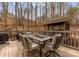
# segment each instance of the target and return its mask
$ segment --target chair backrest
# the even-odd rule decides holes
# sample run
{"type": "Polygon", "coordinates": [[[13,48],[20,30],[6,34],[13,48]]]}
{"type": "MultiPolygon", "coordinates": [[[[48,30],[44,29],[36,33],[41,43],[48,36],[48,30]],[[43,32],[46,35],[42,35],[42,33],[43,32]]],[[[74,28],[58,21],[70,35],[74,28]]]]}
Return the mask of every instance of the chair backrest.
{"type": "Polygon", "coordinates": [[[30,42],[32,41],[30,41],[28,36],[24,37],[21,35],[20,37],[22,38],[21,41],[25,49],[28,51],[30,47],[30,42]]]}
{"type": "Polygon", "coordinates": [[[21,41],[20,38],[21,34],[19,33],[16,34],[16,39],[20,41],[21,41]]]}
{"type": "Polygon", "coordinates": [[[25,38],[26,44],[28,49],[30,49],[31,45],[32,42],[28,36],[25,38]]]}
{"type": "Polygon", "coordinates": [[[33,34],[31,33],[33,32],[27,32],[24,34],[29,35],[33,34]]]}
{"type": "Polygon", "coordinates": [[[59,45],[61,38],[61,34],[55,34],[52,41],[52,46],[54,50],[58,50],[56,49],[60,46],[59,45]]]}

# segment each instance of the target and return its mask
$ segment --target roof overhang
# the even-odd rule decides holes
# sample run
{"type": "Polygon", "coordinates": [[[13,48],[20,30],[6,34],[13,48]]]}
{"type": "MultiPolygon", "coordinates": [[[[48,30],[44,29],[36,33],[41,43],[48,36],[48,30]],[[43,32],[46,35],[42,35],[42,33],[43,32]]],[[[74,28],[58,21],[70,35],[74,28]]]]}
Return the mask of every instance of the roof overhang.
{"type": "Polygon", "coordinates": [[[60,19],[56,19],[48,21],[42,25],[54,24],[62,22],[70,23],[69,22],[67,18],[62,18],[60,19]]]}

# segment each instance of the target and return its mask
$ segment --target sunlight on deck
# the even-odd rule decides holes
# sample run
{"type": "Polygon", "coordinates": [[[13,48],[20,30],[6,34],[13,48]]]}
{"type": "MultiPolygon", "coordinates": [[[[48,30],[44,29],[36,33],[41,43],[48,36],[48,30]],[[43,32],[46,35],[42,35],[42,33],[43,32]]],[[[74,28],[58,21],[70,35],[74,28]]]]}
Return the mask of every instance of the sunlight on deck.
{"type": "Polygon", "coordinates": [[[0,57],[19,57],[24,56],[26,52],[21,43],[22,42],[14,41],[10,41],[5,44],[0,45],[0,57]]]}
{"type": "Polygon", "coordinates": [[[63,57],[79,57],[79,51],[69,48],[62,46],[60,46],[58,50],[58,53],[63,57]]]}

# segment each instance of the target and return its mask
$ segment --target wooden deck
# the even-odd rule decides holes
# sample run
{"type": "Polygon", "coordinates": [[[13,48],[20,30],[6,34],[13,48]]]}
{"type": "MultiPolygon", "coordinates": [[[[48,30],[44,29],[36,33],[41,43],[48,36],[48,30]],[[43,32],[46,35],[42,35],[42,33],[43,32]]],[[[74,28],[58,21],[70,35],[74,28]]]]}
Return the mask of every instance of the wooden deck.
{"type": "MultiPolygon", "coordinates": [[[[21,42],[16,40],[15,41],[11,41],[7,42],[4,44],[0,44],[0,57],[27,57],[27,52],[24,48],[21,42]]],[[[60,47],[58,50],[58,53],[63,57],[79,57],[79,51],[78,51],[71,49],[61,46],[60,47]]],[[[33,50],[35,51],[31,51],[33,52],[31,56],[29,57],[34,57],[35,53],[37,53],[37,50],[33,50]]],[[[53,55],[49,56],[52,57],[53,57],[53,55]]],[[[44,52],[46,50],[45,48],[44,52]]],[[[38,57],[40,56],[35,56],[38,57]]]]}
{"type": "Polygon", "coordinates": [[[26,51],[23,47],[21,42],[17,41],[11,41],[7,42],[5,44],[1,44],[0,47],[0,57],[21,57],[26,55],[26,51]]]}
{"type": "Polygon", "coordinates": [[[63,57],[79,57],[79,51],[77,50],[76,50],[62,46],[60,46],[57,52],[63,57]]]}

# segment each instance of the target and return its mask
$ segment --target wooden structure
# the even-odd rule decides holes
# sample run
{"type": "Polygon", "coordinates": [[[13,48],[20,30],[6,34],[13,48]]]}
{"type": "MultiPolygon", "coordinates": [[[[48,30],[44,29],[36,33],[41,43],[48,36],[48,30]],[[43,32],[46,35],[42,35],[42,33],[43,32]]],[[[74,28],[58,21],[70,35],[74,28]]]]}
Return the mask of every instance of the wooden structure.
{"type": "Polygon", "coordinates": [[[63,19],[60,19],[49,21],[44,24],[44,29],[50,31],[66,31],[70,30],[70,25],[67,19],[65,18],[61,18],[63,19]]]}
{"type": "MultiPolygon", "coordinates": [[[[65,41],[66,40],[66,45],[67,44],[67,40],[66,39],[67,39],[70,35],[67,33],[68,34],[64,33],[66,31],[70,31],[70,24],[67,18],[60,18],[62,19],[51,20],[53,21],[48,21],[48,22],[44,24],[44,28],[46,31],[46,35],[52,35],[50,36],[57,34],[58,33],[62,33],[62,40],[63,38],[64,40],[63,42],[65,42],[65,41]],[[50,30],[50,34],[49,32],[50,30]],[[63,31],[63,32],[62,32],[62,31],[63,31]]],[[[44,31],[44,33],[45,33],[45,32],[44,31]]]]}

